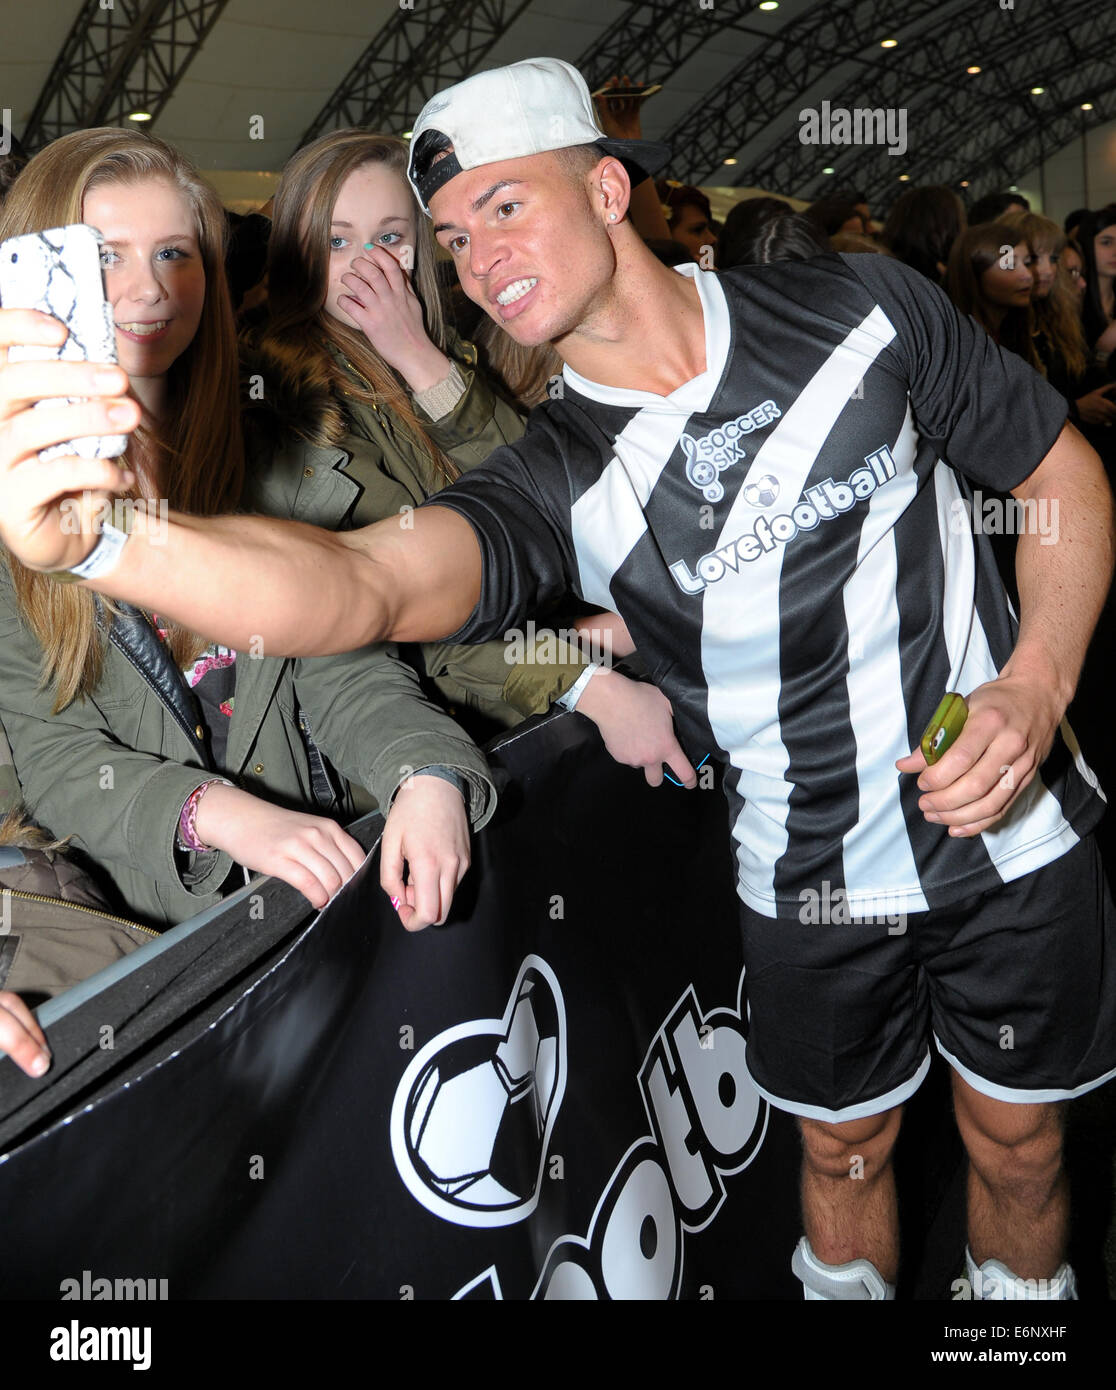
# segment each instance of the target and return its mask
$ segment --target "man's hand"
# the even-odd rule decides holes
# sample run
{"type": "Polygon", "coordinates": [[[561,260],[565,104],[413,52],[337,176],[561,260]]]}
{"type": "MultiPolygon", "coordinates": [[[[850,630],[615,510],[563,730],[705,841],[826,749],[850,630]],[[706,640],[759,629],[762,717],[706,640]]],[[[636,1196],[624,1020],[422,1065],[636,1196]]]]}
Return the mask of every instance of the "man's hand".
{"type": "Polygon", "coordinates": [[[972,837],[999,821],[1030,782],[1049,753],[1066,705],[1054,687],[1031,676],[1005,674],[979,687],[966,700],[969,712],[961,735],[936,764],[928,767],[920,747],[895,764],[901,772],[919,773],[918,788],[925,793],[918,802],[927,822],[946,825],[952,837],[972,837]]]}
{"type": "Polygon", "coordinates": [[[697,775],[675,737],[671,703],[654,685],[630,680],[616,671],[601,668],[589,680],[577,704],[577,712],[585,715],[597,725],[608,752],[616,761],[629,766],[642,767],[649,786],[659,786],[663,779],[662,764],[668,765],[679,781],[688,788],[697,786],[697,775]]]}
{"type": "Polygon", "coordinates": [[[5,991],[0,993],[0,1053],[7,1054],[28,1076],[37,1077],[43,1075],[49,1067],[51,1059],[44,1034],[34,1016],[18,995],[5,991]]]}
{"type": "Polygon", "coordinates": [[[387,817],[381,843],[381,885],[396,906],[402,924],[407,930],[416,931],[433,923],[442,924],[447,918],[454,894],[470,865],[469,825],[461,792],[442,778],[414,773],[401,784],[387,817]],[[409,867],[409,883],[403,881],[404,861],[409,867]]]}
{"type": "Polygon", "coordinates": [[[396,257],[386,247],[374,247],[355,260],[351,270],[340,278],[350,293],[338,298],[338,306],[348,313],[383,359],[400,372],[413,391],[422,391],[445,379],[450,370],[449,359],[429,340],[424,326],[422,306],[411,286],[410,278],[396,257]]]}
{"type": "Polygon", "coordinates": [[[0,309],[0,539],[19,560],[34,570],[60,570],[76,565],[91,551],[104,499],[129,487],[134,479],[111,460],[62,457],[43,464],[37,457],[39,449],[84,436],[129,433],[140,423],[139,403],[127,397],[128,377],[118,365],[75,362],[8,362],[7,348],[18,345],[58,347],[68,334],[61,322],[31,309],[0,309]],[[35,407],[36,401],[64,397],[90,397],[84,404],[35,407]]]}
{"type": "Polygon", "coordinates": [[[278,877],[302,893],[316,909],[322,909],[365,860],[365,852],[357,841],[331,819],[292,811],[273,805],[241,789],[217,783],[210,785],[200,798],[194,827],[201,842],[223,851],[249,870],[278,877]]]}

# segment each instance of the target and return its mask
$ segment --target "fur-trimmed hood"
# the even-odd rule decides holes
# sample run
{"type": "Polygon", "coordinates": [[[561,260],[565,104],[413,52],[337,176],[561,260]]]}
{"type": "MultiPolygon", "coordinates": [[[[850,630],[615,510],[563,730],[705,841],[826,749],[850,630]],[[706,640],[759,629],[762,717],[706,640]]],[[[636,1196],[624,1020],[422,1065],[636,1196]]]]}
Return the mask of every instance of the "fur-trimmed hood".
{"type": "Polygon", "coordinates": [[[244,433],[249,450],[273,451],[281,447],[293,434],[319,447],[334,447],[348,430],[345,407],[337,398],[324,370],[311,362],[298,372],[282,365],[270,354],[253,345],[247,345],[241,353],[241,396],[244,403],[244,433]]]}

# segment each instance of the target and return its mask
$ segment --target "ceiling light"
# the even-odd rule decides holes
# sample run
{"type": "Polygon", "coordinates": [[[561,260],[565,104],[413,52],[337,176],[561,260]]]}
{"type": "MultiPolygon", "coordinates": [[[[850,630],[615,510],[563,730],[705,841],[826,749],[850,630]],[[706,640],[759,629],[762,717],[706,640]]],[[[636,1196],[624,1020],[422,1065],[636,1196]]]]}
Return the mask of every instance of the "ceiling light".
{"type": "Polygon", "coordinates": [[[152,118],[151,113],[144,111],[134,111],[127,116],[129,120],[140,123],[150,121],[152,118]]]}
{"type": "Polygon", "coordinates": [[[970,75],[974,75],[979,73],[983,70],[980,65],[973,64],[966,68],[966,72],[970,75]]]}
{"type": "Polygon", "coordinates": [[[898,41],[890,38],[881,41],[881,47],[890,49],[897,46],[898,41]]]}
{"type": "Polygon", "coordinates": [[[1044,93],[1046,89],[1041,86],[1037,86],[1030,89],[1030,94],[1034,96],[1040,95],[1044,93]]]}

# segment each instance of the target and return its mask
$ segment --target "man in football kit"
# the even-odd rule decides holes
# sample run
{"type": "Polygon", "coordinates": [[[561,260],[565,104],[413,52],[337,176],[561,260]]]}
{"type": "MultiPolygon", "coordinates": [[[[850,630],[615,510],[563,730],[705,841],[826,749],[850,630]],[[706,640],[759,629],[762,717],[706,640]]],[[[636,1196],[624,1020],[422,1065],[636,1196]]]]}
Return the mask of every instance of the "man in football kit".
{"type": "MultiPolygon", "coordinates": [[[[149,539],[141,516],[128,542],[108,528],[93,548],[58,525],[65,492],[120,486],[103,463],[36,464],[33,449],[104,426],[103,403],[58,410],[55,424],[18,412],[0,379],[0,428],[19,433],[0,481],[0,533],[25,564],[70,569],[102,591],[161,611],[232,646],[262,637],[271,654],[320,655],[387,638],[489,640],[568,592],[618,613],[672,712],[691,763],[710,752],[723,763],[742,910],[749,1015],[748,1066],[762,1093],[800,1118],[804,1236],[792,1261],[809,1299],[893,1297],[899,1246],[891,1155],[904,1103],[926,1075],[930,1032],[952,1066],[955,1112],[970,1157],[968,1268],[976,1297],[1073,1297],[1059,1103],[1116,1075],[1116,957],[1112,908],[1090,835],[1103,803],[1063,719],[1112,573],[1111,499],[1097,456],[1065,421],[1065,402],[1020,360],[1001,351],[930,283],[885,257],[846,256],[722,273],[660,266],[627,222],[628,159],[654,162],[657,151],[598,137],[584,83],[566,63],[537,60],[473,76],[430,101],[413,130],[410,176],[467,293],[522,345],[553,342],[564,359],[564,393],[532,414],[527,434],[408,518],[338,535],[260,518],[176,519],[149,539]],[[987,542],[970,524],[972,484],[1056,507],[1058,543],[1032,530],[1019,539],[1020,623],[1010,614],[987,542]],[[968,724],[941,761],[927,769],[917,739],[947,689],[967,695],[968,724]]],[[[583,699],[615,673],[591,675],[583,699]]]]}

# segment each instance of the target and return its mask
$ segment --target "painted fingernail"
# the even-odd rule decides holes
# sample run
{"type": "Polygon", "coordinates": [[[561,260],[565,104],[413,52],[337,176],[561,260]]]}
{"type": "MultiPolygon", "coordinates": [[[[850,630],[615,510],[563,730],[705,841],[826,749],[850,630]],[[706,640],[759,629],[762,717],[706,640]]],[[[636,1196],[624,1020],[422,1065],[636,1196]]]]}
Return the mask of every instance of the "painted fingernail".
{"type": "Polygon", "coordinates": [[[398,910],[401,901],[399,897],[392,896],[390,900],[393,907],[398,910]]]}

